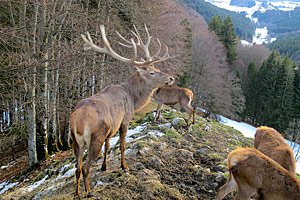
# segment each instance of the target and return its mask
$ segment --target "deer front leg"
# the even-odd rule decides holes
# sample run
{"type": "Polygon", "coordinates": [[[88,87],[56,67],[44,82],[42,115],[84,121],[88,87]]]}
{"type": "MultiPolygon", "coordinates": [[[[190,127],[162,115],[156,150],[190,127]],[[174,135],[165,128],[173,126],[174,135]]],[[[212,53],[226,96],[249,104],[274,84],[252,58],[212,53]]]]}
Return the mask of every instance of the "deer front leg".
{"type": "Polygon", "coordinates": [[[107,167],[107,161],[108,151],[110,147],[110,139],[107,138],[105,141],[105,149],[104,158],[101,169],[102,171],[106,171],[107,167]]]}
{"type": "Polygon", "coordinates": [[[215,200],[221,200],[229,193],[237,189],[238,187],[238,186],[233,176],[230,171],[229,178],[226,183],[225,185],[224,185],[219,189],[217,194],[215,200]]]}
{"type": "Polygon", "coordinates": [[[127,134],[128,128],[128,124],[124,125],[125,124],[122,124],[119,130],[120,138],[120,143],[121,159],[121,168],[124,170],[128,170],[127,163],[126,165],[125,158],[125,141],[126,143],[125,139],[127,134]]]}

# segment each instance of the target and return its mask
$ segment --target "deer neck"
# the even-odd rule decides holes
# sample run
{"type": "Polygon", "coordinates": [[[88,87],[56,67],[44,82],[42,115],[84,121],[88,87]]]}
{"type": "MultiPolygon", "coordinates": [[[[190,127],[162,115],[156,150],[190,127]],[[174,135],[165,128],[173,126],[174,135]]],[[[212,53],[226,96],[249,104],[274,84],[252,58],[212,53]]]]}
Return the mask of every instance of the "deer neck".
{"type": "Polygon", "coordinates": [[[140,73],[136,73],[135,75],[125,82],[124,81],[121,85],[126,88],[128,93],[132,100],[134,104],[134,110],[136,111],[138,110],[148,103],[153,92],[155,88],[154,88],[150,85],[147,84],[145,80],[143,80],[139,74],[140,73]]]}

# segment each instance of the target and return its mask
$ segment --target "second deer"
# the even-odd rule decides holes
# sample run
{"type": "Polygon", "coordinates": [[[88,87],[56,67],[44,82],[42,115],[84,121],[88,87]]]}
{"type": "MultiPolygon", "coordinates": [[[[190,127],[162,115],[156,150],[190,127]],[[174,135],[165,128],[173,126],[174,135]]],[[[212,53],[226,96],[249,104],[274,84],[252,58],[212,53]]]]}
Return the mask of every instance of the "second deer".
{"type": "MultiPolygon", "coordinates": [[[[257,128],[256,135],[255,133],[254,147],[262,153],[278,163],[284,168],[289,171],[291,175],[295,176],[296,172],[295,171],[295,166],[296,160],[295,162],[293,151],[289,145],[285,141],[281,134],[274,129],[266,126],[262,126],[257,128]]],[[[238,189],[238,185],[233,177],[228,179],[226,184],[219,189],[218,194],[216,199],[221,199],[229,193],[237,189],[238,189]]],[[[258,193],[254,194],[254,199],[262,199],[263,197],[258,193]]]]}
{"type": "Polygon", "coordinates": [[[234,199],[237,200],[247,200],[252,196],[258,194],[259,198],[257,199],[274,200],[300,200],[300,184],[293,175],[279,164],[255,148],[238,148],[230,153],[228,157],[228,166],[230,171],[229,178],[226,184],[220,188],[215,200],[221,200],[227,193],[234,191],[237,187],[238,191],[234,199]]]}
{"type": "Polygon", "coordinates": [[[161,111],[163,104],[168,105],[174,105],[178,103],[183,108],[189,113],[189,117],[187,121],[187,125],[189,126],[190,119],[193,114],[193,124],[195,121],[195,111],[192,106],[191,103],[193,99],[193,92],[190,90],[186,88],[172,87],[167,87],[163,86],[154,91],[153,96],[153,98],[157,101],[158,105],[156,115],[154,119],[154,121],[158,120],[160,117],[161,111]]]}

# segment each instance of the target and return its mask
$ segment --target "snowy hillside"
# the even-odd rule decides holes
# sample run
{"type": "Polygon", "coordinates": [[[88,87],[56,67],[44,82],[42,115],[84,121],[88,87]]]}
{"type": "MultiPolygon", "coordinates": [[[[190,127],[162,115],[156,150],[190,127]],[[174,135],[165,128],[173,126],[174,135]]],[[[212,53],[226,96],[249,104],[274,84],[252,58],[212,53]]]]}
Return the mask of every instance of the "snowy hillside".
{"type": "MultiPolygon", "coordinates": [[[[294,1],[280,1],[274,2],[268,1],[265,3],[266,1],[255,1],[255,6],[248,8],[249,7],[244,7],[234,6],[230,5],[231,0],[204,0],[218,7],[228,10],[241,13],[241,12],[245,12],[247,13],[246,17],[250,18],[253,22],[257,23],[259,19],[252,17],[253,13],[257,11],[264,12],[267,10],[271,10],[276,9],[286,11],[294,10],[296,7],[300,7],[300,2],[294,1]]],[[[271,38],[268,34],[267,26],[262,28],[257,28],[254,36],[253,37],[253,43],[260,44],[272,42],[277,39],[275,38],[271,38]]]]}

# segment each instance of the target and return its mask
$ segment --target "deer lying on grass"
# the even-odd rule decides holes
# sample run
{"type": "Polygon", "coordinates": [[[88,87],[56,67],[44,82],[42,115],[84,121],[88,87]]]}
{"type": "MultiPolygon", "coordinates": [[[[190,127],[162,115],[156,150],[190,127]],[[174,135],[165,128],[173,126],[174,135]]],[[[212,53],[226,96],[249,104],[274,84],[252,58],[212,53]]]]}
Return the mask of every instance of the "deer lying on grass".
{"type": "Polygon", "coordinates": [[[185,109],[189,114],[189,117],[187,121],[187,125],[189,126],[190,119],[193,114],[193,124],[195,121],[195,111],[191,105],[191,103],[193,99],[193,92],[190,90],[186,88],[172,87],[159,87],[153,94],[153,98],[157,101],[158,105],[154,121],[158,120],[160,117],[160,115],[163,104],[168,105],[174,105],[178,103],[179,103],[181,107],[185,109]]]}
{"type": "Polygon", "coordinates": [[[101,25],[100,28],[103,41],[105,46],[102,48],[94,44],[88,32],[86,37],[81,35],[86,45],[87,49],[92,49],[97,52],[107,54],[125,63],[133,64],[137,70],[136,74],[128,80],[118,85],[110,85],[97,94],[86,99],[81,100],[77,105],[70,118],[71,134],[73,142],[73,147],[76,157],[76,185],[75,196],[79,195],[79,184],[82,170],[84,182],[86,192],[88,192],[88,197],[92,196],[90,192],[89,179],[90,169],[92,165],[97,158],[101,150],[103,144],[105,141],[105,150],[103,163],[101,169],[106,171],[107,163],[107,156],[110,145],[109,140],[119,129],[120,139],[121,161],[121,169],[128,170],[125,160],[125,139],[128,129],[129,124],[135,112],[146,104],[150,99],[150,97],[155,89],[163,85],[171,85],[174,81],[173,77],[155,68],[152,64],[165,61],[169,59],[168,49],[167,45],[165,56],[159,57],[161,46],[158,38],[159,48],[155,55],[151,57],[148,48],[150,43],[151,37],[146,26],[147,40],[144,44],[137,30],[134,25],[135,32],[131,31],[137,39],[137,43],[132,39],[129,41],[117,33],[127,44],[119,43],[122,45],[133,49],[133,58],[129,59],[121,56],[113,50],[106,36],[104,25],[101,25]],[[143,50],[146,57],[146,61],[137,61],[137,48],[143,50]],[[89,151],[87,158],[82,168],[82,160],[85,144],[89,151]]]}
{"type": "Polygon", "coordinates": [[[237,188],[239,189],[234,199],[237,200],[246,200],[258,192],[260,199],[269,200],[300,200],[300,184],[293,175],[279,164],[265,155],[255,148],[238,148],[230,153],[228,157],[228,165],[230,173],[229,178],[226,184],[220,188],[216,197],[216,200],[221,200],[230,192],[237,188]]]}
{"type": "MultiPolygon", "coordinates": [[[[295,161],[293,152],[291,148],[285,141],[281,134],[276,131],[275,129],[264,126],[262,126],[257,128],[256,135],[255,133],[254,147],[267,156],[277,162],[283,167],[288,170],[291,174],[295,176],[296,174],[295,169],[296,169],[295,165],[296,163],[295,161]]],[[[231,186],[235,185],[236,187],[236,188],[232,188],[231,192],[237,189],[237,187],[236,182],[234,185],[234,180],[235,179],[231,180],[231,186]]],[[[257,193],[254,197],[256,199],[261,199],[257,193]]],[[[229,192],[231,191],[227,190],[229,194],[229,192]]]]}
{"type": "Polygon", "coordinates": [[[278,133],[275,129],[264,126],[262,126],[257,128],[256,135],[255,133],[254,147],[278,163],[296,177],[296,162],[294,156],[293,150],[291,148],[286,142],[279,132],[278,133]]]}

